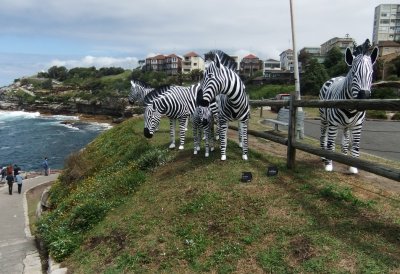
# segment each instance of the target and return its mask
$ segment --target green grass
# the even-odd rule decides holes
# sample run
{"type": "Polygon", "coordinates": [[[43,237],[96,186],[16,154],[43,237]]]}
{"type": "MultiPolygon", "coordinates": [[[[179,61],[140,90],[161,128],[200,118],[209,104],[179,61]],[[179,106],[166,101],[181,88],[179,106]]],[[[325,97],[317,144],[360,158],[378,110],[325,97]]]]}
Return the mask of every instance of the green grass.
{"type": "Polygon", "coordinates": [[[203,272],[224,273],[387,273],[400,271],[400,218],[400,201],[366,193],[350,187],[347,183],[358,179],[338,173],[326,173],[309,163],[299,163],[295,171],[287,170],[284,158],[264,154],[260,151],[250,151],[249,161],[241,161],[241,150],[234,141],[228,143],[228,160],[222,163],[217,150],[208,158],[204,158],[202,153],[193,156],[193,144],[189,128],[185,151],[166,150],[169,144],[168,123],[164,118],[160,129],[151,140],[143,139],[143,120],[131,119],[102,134],[81,153],[72,157],[59,182],[51,189],[51,200],[55,208],[37,225],[53,256],[64,263],[73,273],[199,273],[203,272]],[[277,177],[267,177],[265,172],[268,165],[278,165],[279,172],[277,177]],[[241,171],[251,171],[254,179],[249,183],[240,183],[241,171]]]}

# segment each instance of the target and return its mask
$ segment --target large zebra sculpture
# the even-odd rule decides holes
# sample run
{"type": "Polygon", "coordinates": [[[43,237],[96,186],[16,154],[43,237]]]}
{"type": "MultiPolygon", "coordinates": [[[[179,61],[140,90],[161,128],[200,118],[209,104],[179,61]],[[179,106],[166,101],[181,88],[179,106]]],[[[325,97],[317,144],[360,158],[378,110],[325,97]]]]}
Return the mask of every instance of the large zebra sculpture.
{"type": "Polygon", "coordinates": [[[184,149],[186,121],[194,112],[196,108],[196,97],[201,83],[188,87],[176,86],[165,86],[157,89],[149,93],[145,98],[145,102],[146,106],[144,116],[144,120],[145,124],[144,129],[144,136],[148,138],[152,137],[160,122],[161,115],[166,115],[170,120],[170,137],[171,141],[170,148],[175,148],[175,123],[176,118],[179,122],[179,135],[180,143],[179,148],[180,150],[184,149]]]}
{"type": "Polygon", "coordinates": [[[217,102],[219,110],[219,114],[218,118],[219,122],[220,143],[221,155],[221,160],[226,160],[227,137],[228,121],[239,120],[239,135],[242,148],[242,159],[247,160],[248,158],[248,150],[247,127],[250,111],[248,99],[244,84],[234,70],[236,69],[236,62],[222,51],[213,51],[214,59],[206,62],[206,69],[204,73],[204,78],[201,83],[201,89],[203,93],[198,103],[203,106],[208,106],[220,94],[226,96],[219,96],[217,102]]]}
{"type": "MultiPolygon", "coordinates": [[[[344,59],[350,68],[346,77],[337,77],[325,82],[320,91],[320,100],[359,99],[368,99],[371,94],[371,86],[372,82],[373,66],[377,59],[378,51],[376,46],[369,56],[368,52],[371,44],[368,39],[361,45],[356,47],[353,52],[347,47],[344,59]]],[[[351,153],[352,157],[359,157],[359,152],[361,133],[363,122],[365,118],[365,111],[359,111],[355,109],[321,108],[319,109],[321,120],[321,131],[320,144],[322,149],[333,151],[335,150],[335,141],[339,126],[343,127],[342,153],[347,154],[349,149],[349,143],[350,137],[352,138],[351,153]]],[[[323,158],[326,171],[332,171],[333,167],[332,160],[323,158]]],[[[349,167],[349,172],[354,174],[358,173],[358,169],[354,167],[349,167]]]]}

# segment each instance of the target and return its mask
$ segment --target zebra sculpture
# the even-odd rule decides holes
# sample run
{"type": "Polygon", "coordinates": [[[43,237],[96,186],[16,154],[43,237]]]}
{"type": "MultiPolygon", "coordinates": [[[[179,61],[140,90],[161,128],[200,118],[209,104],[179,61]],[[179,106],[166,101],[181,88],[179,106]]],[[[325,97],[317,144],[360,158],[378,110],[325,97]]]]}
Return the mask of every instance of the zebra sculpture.
{"type": "Polygon", "coordinates": [[[146,84],[140,81],[136,80],[131,80],[131,91],[129,95],[128,100],[130,104],[134,104],[143,105],[144,103],[144,99],[147,94],[154,90],[154,88],[150,87],[146,84]]]}
{"type": "MultiPolygon", "coordinates": [[[[350,69],[346,77],[337,77],[325,82],[320,91],[320,100],[359,99],[368,99],[371,94],[371,86],[372,82],[373,66],[377,59],[378,53],[378,48],[376,47],[372,50],[371,55],[367,54],[370,47],[370,43],[368,39],[361,45],[356,47],[353,52],[348,48],[346,49],[345,60],[350,69]]],[[[347,154],[349,149],[350,136],[352,138],[351,153],[352,157],[359,157],[359,150],[362,126],[365,118],[365,111],[359,111],[355,109],[321,108],[319,109],[321,120],[321,130],[320,145],[323,150],[335,151],[335,141],[339,126],[343,127],[342,153],[347,154]]],[[[326,171],[332,171],[333,167],[332,160],[323,158],[326,171]]],[[[354,167],[349,167],[349,172],[354,174],[358,173],[358,169],[354,167]]]]}
{"type": "Polygon", "coordinates": [[[170,135],[171,143],[169,148],[175,148],[175,119],[179,120],[179,135],[180,143],[179,148],[180,150],[184,149],[185,135],[186,128],[185,124],[189,116],[193,115],[196,108],[196,97],[201,83],[189,87],[175,86],[165,86],[157,89],[149,93],[144,99],[146,106],[144,114],[144,120],[145,124],[144,131],[144,136],[148,138],[152,137],[160,122],[161,115],[166,115],[170,120],[170,135]]]}
{"type": "Polygon", "coordinates": [[[247,94],[246,94],[244,84],[234,70],[236,69],[236,62],[230,57],[222,51],[215,51],[210,54],[214,56],[214,60],[207,61],[203,79],[201,83],[201,89],[203,93],[200,100],[198,100],[199,105],[204,106],[208,106],[212,101],[217,99],[217,95],[226,95],[224,96],[219,96],[217,102],[219,110],[219,114],[218,118],[219,122],[220,143],[221,153],[221,160],[226,160],[227,135],[228,121],[239,120],[239,138],[242,148],[242,159],[247,160],[248,158],[248,150],[247,125],[250,111],[247,94]]]}
{"type": "Polygon", "coordinates": [[[214,116],[210,108],[208,107],[197,106],[193,115],[193,130],[194,152],[195,156],[200,149],[201,135],[201,128],[204,132],[205,146],[205,157],[209,157],[209,150],[214,151],[214,127],[213,129],[214,120],[213,118],[214,116]]]}

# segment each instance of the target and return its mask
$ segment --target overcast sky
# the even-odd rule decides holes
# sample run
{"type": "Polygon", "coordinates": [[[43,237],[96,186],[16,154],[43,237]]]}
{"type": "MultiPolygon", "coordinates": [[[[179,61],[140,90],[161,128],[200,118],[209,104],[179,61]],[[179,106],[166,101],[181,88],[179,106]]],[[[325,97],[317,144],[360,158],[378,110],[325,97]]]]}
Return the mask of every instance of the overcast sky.
{"type": "MultiPolygon", "coordinates": [[[[0,12],[0,86],[11,84],[15,78],[32,75],[55,65],[70,68],[80,66],[118,66],[131,69],[137,67],[137,61],[158,53],[183,55],[190,51],[194,51],[201,55],[212,49],[220,49],[231,55],[243,56],[251,52],[263,60],[270,58],[279,60],[279,53],[291,47],[290,0],[112,0],[2,0],[0,12]]],[[[293,0],[295,17],[296,43],[297,51],[306,46],[318,46],[334,37],[343,37],[348,33],[359,45],[368,38],[372,40],[374,8],[380,4],[395,3],[399,5],[400,1],[387,0],[383,2],[376,0],[293,0]]]]}

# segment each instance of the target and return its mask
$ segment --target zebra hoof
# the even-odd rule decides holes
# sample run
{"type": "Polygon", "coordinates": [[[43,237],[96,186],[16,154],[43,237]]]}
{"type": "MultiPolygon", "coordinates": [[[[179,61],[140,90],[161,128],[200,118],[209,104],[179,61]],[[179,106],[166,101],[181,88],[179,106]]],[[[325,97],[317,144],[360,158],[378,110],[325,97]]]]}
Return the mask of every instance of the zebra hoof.
{"type": "Polygon", "coordinates": [[[216,136],[215,139],[216,140],[218,141],[219,140],[219,136],[216,136]]]}
{"type": "Polygon", "coordinates": [[[200,146],[197,146],[196,149],[198,151],[200,151],[200,146]]]}
{"type": "Polygon", "coordinates": [[[248,160],[248,156],[246,155],[242,155],[242,159],[247,161],[248,160]]]}
{"type": "Polygon", "coordinates": [[[226,155],[221,155],[221,161],[225,161],[226,159],[226,155]]]}
{"type": "Polygon", "coordinates": [[[197,150],[195,149],[193,154],[196,155],[197,155],[197,150]]]}
{"type": "Polygon", "coordinates": [[[358,169],[354,167],[349,167],[349,173],[354,174],[358,174],[358,169]]]}
{"type": "Polygon", "coordinates": [[[169,147],[170,149],[174,149],[175,148],[175,144],[173,143],[171,143],[169,147]]]}
{"type": "Polygon", "coordinates": [[[212,153],[214,151],[214,147],[211,147],[210,150],[212,153]]]}
{"type": "Polygon", "coordinates": [[[183,144],[182,146],[181,144],[179,147],[179,150],[183,150],[184,148],[183,144]]]}
{"type": "Polygon", "coordinates": [[[205,157],[209,157],[209,153],[207,153],[209,152],[205,153],[205,157]]]}
{"type": "Polygon", "coordinates": [[[331,164],[327,164],[329,165],[325,165],[325,171],[331,172],[332,170],[333,172],[333,165],[331,164]]]}

